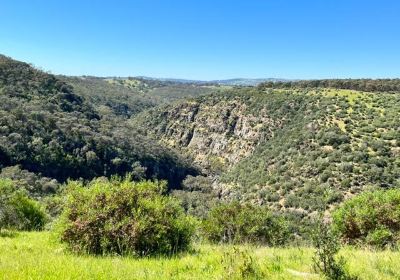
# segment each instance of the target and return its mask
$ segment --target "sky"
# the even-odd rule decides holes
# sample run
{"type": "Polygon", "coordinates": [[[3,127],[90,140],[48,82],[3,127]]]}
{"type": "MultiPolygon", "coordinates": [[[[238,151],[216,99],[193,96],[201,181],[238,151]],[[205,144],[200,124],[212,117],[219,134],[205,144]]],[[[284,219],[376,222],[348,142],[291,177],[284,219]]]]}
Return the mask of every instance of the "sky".
{"type": "Polygon", "coordinates": [[[0,0],[0,53],[30,63],[53,74],[111,76],[145,76],[207,80],[233,78],[267,78],[310,79],[333,78],[400,78],[400,1],[396,0],[244,0],[133,0],[129,1],[115,0],[111,1],[83,0],[0,0]]]}

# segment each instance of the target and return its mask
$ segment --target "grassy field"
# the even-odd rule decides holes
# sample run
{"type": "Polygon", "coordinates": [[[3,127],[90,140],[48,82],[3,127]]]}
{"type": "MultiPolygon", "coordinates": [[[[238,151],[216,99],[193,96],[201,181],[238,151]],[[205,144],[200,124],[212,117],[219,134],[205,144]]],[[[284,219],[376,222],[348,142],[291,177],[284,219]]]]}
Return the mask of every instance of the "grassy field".
{"type": "MultiPolygon", "coordinates": [[[[52,241],[51,235],[47,232],[35,232],[27,233],[23,232],[11,237],[0,237],[0,279],[142,279],[232,279],[232,275],[239,272],[248,263],[249,259],[244,258],[242,253],[233,254],[233,247],[223,246],[197,245],[192,252],[171,258],[146,258],[140,259],[124,257],[105,257],[79,256],[69,253],[63,246],[52,241]]],[[[263,279],[321,279],[318,275],[314,274],[312,268],[312,260],[313,250],[309,248],[249,248],[241,247],[240,251],[247,251],[252,257],[253,266],[256,267],[263,279]]],[[[357,250],[346,248],[342,253],[348,262],[350,272],[362,279],[400,279],[400,269],[399,265],[400,253],[387,251],[377,252],[357,250]]]]}

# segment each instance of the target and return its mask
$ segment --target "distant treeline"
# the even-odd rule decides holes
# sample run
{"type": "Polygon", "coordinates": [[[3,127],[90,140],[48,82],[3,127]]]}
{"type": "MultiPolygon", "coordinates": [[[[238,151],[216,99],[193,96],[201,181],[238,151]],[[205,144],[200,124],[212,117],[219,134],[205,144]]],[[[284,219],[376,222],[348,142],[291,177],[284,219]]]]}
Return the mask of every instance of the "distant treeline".
{"type": "Polygon", "coordinates": [[[347,89],[354,90],[370,92],[400,92],[400,79],[326,79],[324,80],[304,80],[300,81],[278,82],[268,82],[260,84],[258,87],[262,89],[265,88],[324,88],[347,89]]]}

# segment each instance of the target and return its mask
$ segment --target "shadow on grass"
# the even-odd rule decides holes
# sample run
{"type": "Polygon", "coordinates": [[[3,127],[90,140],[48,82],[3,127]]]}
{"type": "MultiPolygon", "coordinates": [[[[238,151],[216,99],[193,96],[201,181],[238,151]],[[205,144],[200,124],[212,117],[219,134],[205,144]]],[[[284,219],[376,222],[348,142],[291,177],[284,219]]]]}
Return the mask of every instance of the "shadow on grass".
{"type": "Polygon", "coordinates": [[[66,251],[74,255],[85,257],[97,258],[101,259],[105,257],[108,258],[112,258],[114,257],[123,259],[142,260],[172,260],[181,259],[188,256],[198,256],[203,252],[197,248],[190,248],[187,250],[182,251],[163,254],[140,255],[132,254],[115,254],[111,253],[105,254],[93,254],[82,252],[75,252],[70,250],[66,247],[66,251]]]}
{"type": "Polygon", "coordinates": [[[6,237],[11,238],[17,237],[18,236],[18,232],[9,230],[3,230],[5,229],[1,230],[0,228],[0,238],[6,237]]]}

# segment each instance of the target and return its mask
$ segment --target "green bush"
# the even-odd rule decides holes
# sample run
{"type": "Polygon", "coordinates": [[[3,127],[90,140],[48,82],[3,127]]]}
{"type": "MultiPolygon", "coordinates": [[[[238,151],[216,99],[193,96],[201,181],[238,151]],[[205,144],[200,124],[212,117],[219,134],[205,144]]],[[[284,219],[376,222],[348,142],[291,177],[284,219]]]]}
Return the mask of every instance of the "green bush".
{"type": "Polygon", "coordinates": [[[259,264],[254,257],[247,248],[243,249],[234,247],[229,250],[225,252],[222,258],[221,262],[224,269],[224,275],[223,279],[233,280],[250,279],[265,279],[265,274],[261,269],[259,264]]]}
{"type": "Polygon", "coordinates": [[[324,275],[326,279],[331,280],[357,280],[358,278],[349,274],[346,269],[346,263],[345,259],[341,256],[337,256],[340,249],[340,243],[338,238],[336,234],[329,225],[321,221],[319,221],[314,232],[313,237],[313,242],[316,249],[315,254],[313,258],[313,267],[316,273],[320,273],[324,275]]]}
{"type": "Polygon", "coordinates": [[[17,189],[11,180],[4,179],[0,179],[0,229],[19,230],[39,230],[43,229],[47,219],[46,215],[39,203],[29,198],[25,192],[17,189]]]}
{"type": "Polygon", "coordinates": [[[395,245],[400,238],[400,189],[392,189],[390,190],[382,190],[365,192],[347,201],[333,213],[334,224],[342,239],[349,243],[365,243],[373,246],[380,247],[391,246],[395,245]]]}
{"type": "Polygon", "coordinates": [[[185,215],[177,200],[162,194],[167,186],[163,183],[146,181],[138,182],[132,182],[127,178],[123,180],[113,178],[109,181],[105,179],[94,180],[86,186],[78,182],[69,182],[66,189],[67,196],[63,211],[57,228],[61,240],[67,243],[73,251],[94,254],[113,254],[142,256],[160,254],[170,254],[188,249],[194,229],[193,220],[185,215]]]}
{"type": "Polygon", "coordinates": [[[257,243],[269,245],[278,245],[282,244],[286,241],[288,236],[287,225],[283,219],[275,216],[269,211],[267,207],[247,204],[241,204],[238,202],[233,202],[228,204],[224,204],[217,206],[210,211],[207,218],[203,221],[202,230],[205,237],[210,241],[216,243],[257,243]]]}
{"type": "Polygon", "coordinates": [[[386,228],[378,228],[368,234],[366,238],[367,243],[373,246],[382,248],[388,245],[392,242],[393,238],[393,235],[391,231],[386,228]]]}

